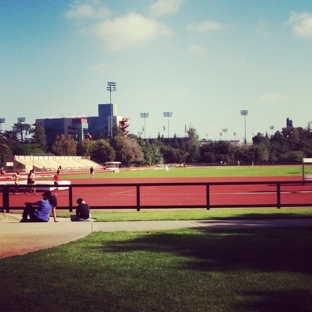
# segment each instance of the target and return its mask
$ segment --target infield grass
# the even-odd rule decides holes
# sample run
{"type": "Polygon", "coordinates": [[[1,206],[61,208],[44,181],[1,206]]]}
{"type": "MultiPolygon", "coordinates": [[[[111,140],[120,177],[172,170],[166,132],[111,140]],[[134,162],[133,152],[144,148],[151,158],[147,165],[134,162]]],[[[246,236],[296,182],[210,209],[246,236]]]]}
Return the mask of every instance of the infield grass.
{"type": "MultiPolygon", "coordinates": [[[[169,172],[162,168],[140,168],[125,170],[122,169],[119,173],[100,171],[95,171],[95,176],[94,181],[98,178],[154,178],[177,177],[179,178],[188,177],[263,177],[267,176],[270,177],[274,176],[278,177],[289,176],[302,176],[302,169],[301,165],[293,165],[291,166],[222,166],[200,167],[169,167],[169,172]]],[[[76,174],[73,175],[69,173],[65,175],[66,179],[80,178],[79,179],[85,178],[89,179],[89,173],[76,174]]]]}

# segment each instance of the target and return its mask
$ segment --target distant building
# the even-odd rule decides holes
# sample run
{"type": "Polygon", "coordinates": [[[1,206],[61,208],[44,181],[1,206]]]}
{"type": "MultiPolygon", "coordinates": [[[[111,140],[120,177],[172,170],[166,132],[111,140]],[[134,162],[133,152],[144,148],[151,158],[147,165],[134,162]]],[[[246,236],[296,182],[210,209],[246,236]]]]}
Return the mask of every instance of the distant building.
{"type": "Polygon", "coordinates": [[[76,141],[80,141],[86,138],[94,139],[105,138],[111,137],[113,127],[118,126],[123,117],[117,115],[117,105],[113,104],[98,104],[98,116],[82,117],[64,117],[54,118],[36,119],[36,123],[41,124],[45,131],[46,135],[46,139],[48,144],[54,144],[56,137],[62,134],[66,136],[71,135],[76,141]]]}

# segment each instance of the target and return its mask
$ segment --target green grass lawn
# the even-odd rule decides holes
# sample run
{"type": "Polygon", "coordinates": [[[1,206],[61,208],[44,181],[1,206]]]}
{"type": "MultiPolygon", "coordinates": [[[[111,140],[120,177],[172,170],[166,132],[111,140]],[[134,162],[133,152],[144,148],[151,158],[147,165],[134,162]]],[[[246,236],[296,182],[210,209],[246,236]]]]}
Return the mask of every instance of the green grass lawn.
{"type": "MultiPolygon", "coordinates": [[[[97,219],[96,221],[106,222],[125,221],[138,221],[161,220],[165,221],[172,220],[203,220],[226,219],[270,219],[293,218],[312,218],[312,208],[285,208],[281,209],[271,208],[255,208],[245,209],[231,208],[229,209],[213,209],[209,210],[203,209],[181,209],[173,210],[175,209],[168,210],[164,209],[160,210],[142,210],[139,212],[131,210],[132,211],[124,210],[110,210],[106,211],[92,210],[91,208],[92,217],[97,219]]],[[[57,217],[69,217],[72,213],[65,211],[57,211],[57,217]]]]}
{"type": "MultiPolygon", "coordinates": [[[[269,228],[188,230],[135,232],[93,233],[82,239],[50,249],[30,253],[26,255],[0,259],[0,311],[123,311],[127,312],[148,311],[163,311],[264,312],[303,312],[312,311],[312,228],[269,228]]],[[[93,217],[100,221],[157,220],[181,220],[271,218],[306,218],[312,216],[309,208],[252,209],[213,209],[173,210],[121,211],[92,211],[93,217]]],[[[301,166],[255,167],[203,168],[199,169],[183,168],[170,169],[169,171],[157,170],[132,171],[116,173],[96,173],[96,177],[165,177],[252,176],[301,176],[301,166]]],[[[89,174],[72,176],[74,178],[89,178],[89,174]]],[[[69,212],[58,212],[58,216],[68,216],[69,212]]]]}
{"type": "Polygon", "coordinates": [[[0,311],[169,311],[211,311],[242,312],[259,311],[263,312],[312,311],[312,230],[308,228],[268,228],[264,229],[208,230],[180,230],[125,233],[93,233],[87,237],[58,247],[0,260],[0,311]]]}
{"type": "MultiPolygon", "coordinates": [[[[95,183],[97,178],[147,178],[182,177],[236,177],[271,176],[302,176],[302,169],[301,165],[288,166],[222,166],[200,167],[170,167],[168,171],[159,168],[157,169],[139,168],[136,170],[130,170],[124,171],[122,170],[118,173],[98,171],[95,172],[95,183]]],[[[79,174],[73,174],[68,173],[62,177],[67,179],[84,178],[89,178],[89,173],[79,174]]]]}

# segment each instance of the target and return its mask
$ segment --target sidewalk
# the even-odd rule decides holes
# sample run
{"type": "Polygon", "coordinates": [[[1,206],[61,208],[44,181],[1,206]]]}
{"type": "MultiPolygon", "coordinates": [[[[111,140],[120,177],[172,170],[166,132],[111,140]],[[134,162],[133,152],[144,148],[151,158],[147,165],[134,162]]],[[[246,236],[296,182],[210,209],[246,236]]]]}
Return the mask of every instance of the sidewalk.
{"type": "Polygon", "coordinates": [[[19,255],[64,244],[86,236],[92,232],[98,231],[105,232],[128,231],[145,231],[196,228],[227,228],[262,227],[277,227],[312,226],[312,219],[279,219],[235,220],[219,220],[165,221],[143,221],[121,222],[71,222],[69,218],[58,218],[59,222],[55,223],[51,220],[47,223],[20,223],[21,215],[6,213],[0,213],[0,258],[11,257],[9,256],[19,255]]]}

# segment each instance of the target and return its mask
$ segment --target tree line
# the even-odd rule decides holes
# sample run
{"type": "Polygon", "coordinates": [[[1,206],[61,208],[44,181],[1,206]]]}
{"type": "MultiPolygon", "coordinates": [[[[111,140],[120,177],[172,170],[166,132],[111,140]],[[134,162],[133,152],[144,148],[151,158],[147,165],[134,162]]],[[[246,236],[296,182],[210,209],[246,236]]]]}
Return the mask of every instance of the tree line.
{"type": "Polygon", "coordinates": [[[55,138],[55,142],[51,145],[47,145],[45,131],[40,124],[33,125],[22,123],[18,123],[13,126],[11,131],[0,132],[0,163],[3,163],[4,155],[20,155],[51,154],[59,156],[89,156],[92,160],[102,163],[109,161],[119,161],[125,166],[135,165],[144,166],[166,163],[177,163],[182,164],[186,163],[211,165],[216,164],[288,164],[301,163],[303,157],[312,158],[312,133],[309,128],[293,127],[287,127],[271,135],[259,133],[252,138],[252,144],[244,145],[235,145],[228,141],[217,141],[209,142],[200,140],[195,128],[190,128],[185,137],[164,138],[159,136],[154,139],[144,139],[133,134],[126,135],[117,127],[113,129],[113,137],[94,140],[88,138],[78,142],[70,135],[60,135],[55,138]]]}

